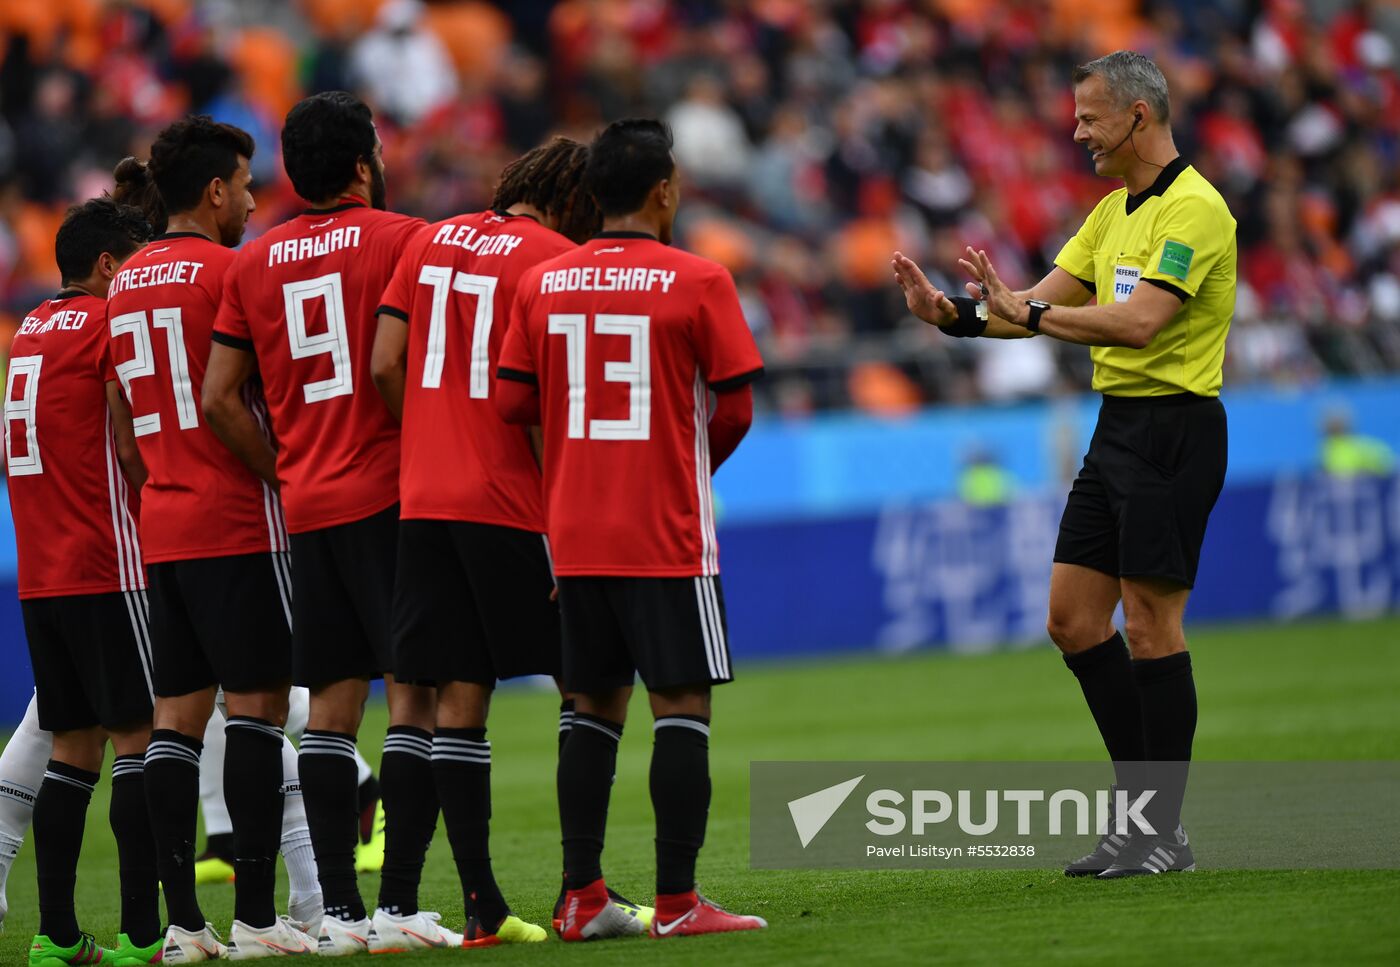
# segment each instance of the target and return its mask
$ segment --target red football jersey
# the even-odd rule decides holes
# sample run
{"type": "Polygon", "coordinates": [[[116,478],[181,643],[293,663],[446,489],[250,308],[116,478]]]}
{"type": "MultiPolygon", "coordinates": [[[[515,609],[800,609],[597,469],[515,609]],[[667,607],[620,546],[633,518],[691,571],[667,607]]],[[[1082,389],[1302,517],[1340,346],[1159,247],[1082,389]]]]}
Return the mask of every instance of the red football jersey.
{"type": "MultiPolygon", "coordinates": [[[[221,301],[225,274],[235,259],[235,252],[196,233],[172,233],[157,239],[130,258],[114,280],[108,296],[108,323],[115,374],[132,409],[134,431],[149,475],[141,495],[141,534],[146,562],[158,562],[287,550],[286,532],[277,493],[254,475],[210,430],[199,407],[215,318],[221,301]]],[[[262,407],[260,393],[251,396],[257,409],[262,407]]]]}
{"type": "Polygon", "coordinates": [[[255,353],[278,447],[277,468],[288,531],[298,533],[356,521],[388,508],[398,500],[399,427],[372,383],[370,368],[379,299],[410,236],[425,224],[422,220],[373,209],[355,199],[330,209],[307,211],[243,246],[225,279],[223,302],[215,324],[214,339],[255,353]]]}
{"type": "Polygon", "coordinates": [[[425,228],[414,239],[383,296],[380,311],[404,319],[409,327],[400,484],[403,518],[471,521],[544,532],[541,475],[524,428],[503,423],[492,402],[494,373],[518,282],[526,269],[575,247],[572,242],[529,217],[485,212],[456,217],[425,228]]]}
{"type": "Polygon", "coordinates": [[[543,427],[546,507],[555,572],[560,575],[689,576],[718,574],[708,433],[709,389],[733,390],[762,374],[762,360],[742,314],[733,280],[722,266],[636,233],[604,233],[583,246],[531,269],[521,281],[499,365],[500,377],[539,383],[543,427]]]}
{"type": "Polygon", "coordinates": [[[6,461],[17,546],[20,599],[143,590],[145,581],[137,524],[138,503],[120,468],[106,395],[108,335],[106,302],[83,293],[68,291],[48,300],[26,316],[11,345],[5,396],[6,461]]]}

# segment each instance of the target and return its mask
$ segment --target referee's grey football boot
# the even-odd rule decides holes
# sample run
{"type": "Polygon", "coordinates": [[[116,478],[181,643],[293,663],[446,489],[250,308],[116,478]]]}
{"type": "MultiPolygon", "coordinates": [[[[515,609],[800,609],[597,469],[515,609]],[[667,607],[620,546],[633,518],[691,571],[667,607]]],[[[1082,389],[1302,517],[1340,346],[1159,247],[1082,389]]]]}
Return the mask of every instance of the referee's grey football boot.
{"type": "Polygon", "coordinates": [[[1115,785],[1109,788],[1109,806],[1105,832],[1100,837],[1093,851],[1069,863],[1064,869],[1064,874],[1069,877],[1096,876],[1111,867],[1128,847],[1132,838],[1132,832],[1121,834],[1114,832],[1116,827],[1115,814],[1116,792],[1119,787],[1115,785]]]}
{"type": "Polygon", "coordinates": [[[1136,836],[1125,850],[1121,851],[1119,857],[1109,868],[1098,874],[1097,879],[1109,879],[1174,872],[1188,872],[1195,869],[1195,859],[1183,827],[1179,825],[1171,836],[1136,836]]]}
{"type": "Polygon", "coordinates": [[[1120,835],[1114,832],[1109,832],[1101,836],[1095,848],[1092,852],[1073,861],[1064,868],[1064,874],[1069,877],[1096,876],[1108,871],[1130,847],[1133,837],[1131,833],[1120,835]]]}

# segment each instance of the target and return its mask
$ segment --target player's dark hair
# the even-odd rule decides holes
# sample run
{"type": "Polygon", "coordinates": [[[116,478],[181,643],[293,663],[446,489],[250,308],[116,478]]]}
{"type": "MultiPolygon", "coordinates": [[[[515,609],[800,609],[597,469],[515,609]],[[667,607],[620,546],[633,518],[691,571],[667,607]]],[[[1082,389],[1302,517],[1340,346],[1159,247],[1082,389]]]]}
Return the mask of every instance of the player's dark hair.
{"type": "Polygon", "coordinates": [[[143,212],[137,207],[118,203],[108,196],[89,200],[67,211],[55,238],[55,256],[63,284],[89,276],[101,254],[106,253],[124,259],[151,238],[150,226],[143,212]]]}
{"type": "Polygon", "coordinates": [[[597,233],[601,226],[601,215],[591,196],[581,188],[588,159],[588,147],[566,137],[556,137],[519,157],[503,169],[491,203],[492,209],[503,210],[517,204],[527,204],[557,219],[560,233],[580,243],[597,233]]]}
{"type": "Polygon", "coordinates": [[[208,184],[216,178],[228,181],[237,169],[239,157],[252,158],[255,148],[254,140],[248,132],[234,126],[214,121],[206,115],[194,115],[177,120],[163,130],[152,143],[150,161],[145,163],[128,156],[113,171],[116,184],[113,196],[119,203],[132,204],[142,209],[157,233],[163,233],[168,215],[188,211],[198,205],[208,184]]]}
{"type": "Polygon", "coordinates": [[[673,139],[670,126],[656,119],[626,119],[612,123],[596,136],[589,148],[589,157],[583,181],[604,216],[624,215],[639,210],[656,184],[672,175],[675,167],[672,153],[673,139]]]}
{"type": "Polygon", "coordinates": [[[371,109],[355,96],[341,90],[317,94],[300,101],[287,114],[281,134],[284,167],[299,197],[312,202],[333,198],[345,190],[355,178],[356,164],[362,160],[372,165],[376,136],[371,109]]]}

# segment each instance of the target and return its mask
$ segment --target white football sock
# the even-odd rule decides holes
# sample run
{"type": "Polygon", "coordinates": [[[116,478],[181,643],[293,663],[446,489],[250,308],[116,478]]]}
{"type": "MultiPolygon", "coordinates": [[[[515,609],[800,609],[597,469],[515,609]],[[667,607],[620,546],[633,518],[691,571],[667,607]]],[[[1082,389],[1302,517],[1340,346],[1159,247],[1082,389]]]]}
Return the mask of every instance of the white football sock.
{"type": "Polygon", "coordinates": [[[319,918],[319,914],[307,915],[321,908],[321,894],[297,768],[298,757],[296,749],[284,738],[282,753],[285,795],[282,834],[280,848],[289,879],[289,915],[295,920],[306,923],[319,918]]]}
{"type": "Polygon", "coordinates": [[[223,797],[226,718],[216,709],[211,715],[205,729],[200,766],[200,801],[204,819],[206,837],[233,833],[233,825],[223,797]]]}
{"type": "Polygon", "coordinates": [[[288,703],[288,717],[284,732],[286,736],[298,742],[305,730],[309,716],[309,688],[294,686],[289,690],[288,703]]]}
{"type": "Polygon", "coordinates": [[[4,920],[6,909],[5,887],[10,869],[31,825],[34,802],[52,751],[52,735],[38,728],[37,701],[31,696],[24,718],[0,754],[0,923],[4,920]]]}

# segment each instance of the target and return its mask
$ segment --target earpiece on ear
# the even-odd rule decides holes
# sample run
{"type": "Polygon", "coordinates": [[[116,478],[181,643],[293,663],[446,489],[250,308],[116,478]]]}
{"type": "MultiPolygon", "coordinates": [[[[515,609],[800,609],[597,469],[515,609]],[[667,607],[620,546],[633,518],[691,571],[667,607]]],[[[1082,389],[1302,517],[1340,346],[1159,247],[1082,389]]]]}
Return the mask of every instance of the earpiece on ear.
{"type": "Polygon", "coordinates": [[[1134,117],[1135,121],[1135,125],[1140,125],[1142,121],[1142,116],[1139,112],[1135,112],[1134,117]]]}

